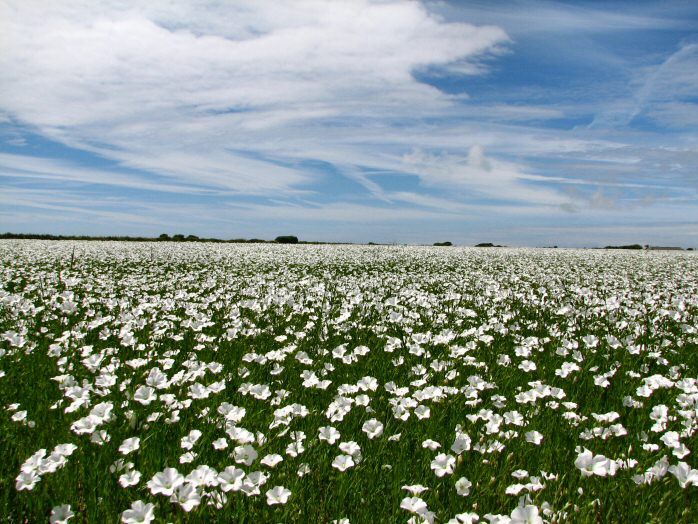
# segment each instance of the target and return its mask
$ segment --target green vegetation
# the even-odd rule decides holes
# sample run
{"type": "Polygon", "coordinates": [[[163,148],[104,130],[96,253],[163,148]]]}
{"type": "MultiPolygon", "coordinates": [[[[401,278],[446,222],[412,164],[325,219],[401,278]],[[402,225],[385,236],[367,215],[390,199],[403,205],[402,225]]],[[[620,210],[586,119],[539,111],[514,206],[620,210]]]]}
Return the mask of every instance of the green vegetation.
{"type": "Polygon", "coordinates": [[[698,521],[698,436],[698,258],[688,253],[506,249],[502,250],[390,246],[304,246],[164,242],[136,243],[4,240],[0,242],[0,513],[8,522],[46,522],[52,512],[74,512],[72,522],[251,522],[406,522],[466,523],[466,513],[477,513],[480,522],[618,522],[693,523],[698,521]]]}

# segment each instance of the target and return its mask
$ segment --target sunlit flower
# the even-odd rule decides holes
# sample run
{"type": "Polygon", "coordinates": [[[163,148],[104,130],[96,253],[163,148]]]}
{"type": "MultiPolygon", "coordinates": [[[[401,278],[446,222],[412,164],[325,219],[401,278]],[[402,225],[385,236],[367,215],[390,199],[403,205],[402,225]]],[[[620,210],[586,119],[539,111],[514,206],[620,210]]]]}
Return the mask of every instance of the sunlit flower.
{"type": "Polygon", "coordinates": [[[266,491],[267,504],[271,506],[271,505],[282,504],[286,504],[291,494],[291,491],[282,486],[276,486],[270,490],[266,491]]]}
{"type": "Polygon", "coordinates": [[[124,511],[121,516],[121,519],[124,524],[148,524],[154,520],[154,504],[150,503],[144,503],[139,500],[131,504],[131,509],[124,511]]]}
{"type": "Polygon", "coordinates": [[[50,524],[64,524],[68,522],[75,514],[71,509],[70,503],[65,505],[57,506],[52,509],[49,520],[50,524]]]}
{"type": "Polygon", "coordinates": [[[442,477],[453,473],[456,461],[454,456],[441,453],[436,456],[436,457],[431,463],[431,468],[438,477],[442,477]]]}

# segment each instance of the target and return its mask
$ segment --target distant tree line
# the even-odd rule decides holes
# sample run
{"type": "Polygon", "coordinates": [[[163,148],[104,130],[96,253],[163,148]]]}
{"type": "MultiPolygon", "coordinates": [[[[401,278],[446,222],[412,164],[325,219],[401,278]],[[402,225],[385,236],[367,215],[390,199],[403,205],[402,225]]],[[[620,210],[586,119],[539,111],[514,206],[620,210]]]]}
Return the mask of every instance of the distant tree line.
{"type": "Polygon", "coordinates": [[[250,239],[238,238],[234,239],[204,238],[193,235],[175,234],[171,236],[165,232],[157,237],[129,236],[100,236],[78,235],[60,235],[25,233],[12,233],[8,232],[0,234],[0,239],[24,239],[47,240],[74,240],[97,241],[121,241],[144,242],[200,242],[223,243],[274,243],[295,244],[299,243],[308,244],[321,244],[324,242],[315,242],[299,241],[298,237],[290,235],[277,236],[273,241],[254,238],[250,239]]]}

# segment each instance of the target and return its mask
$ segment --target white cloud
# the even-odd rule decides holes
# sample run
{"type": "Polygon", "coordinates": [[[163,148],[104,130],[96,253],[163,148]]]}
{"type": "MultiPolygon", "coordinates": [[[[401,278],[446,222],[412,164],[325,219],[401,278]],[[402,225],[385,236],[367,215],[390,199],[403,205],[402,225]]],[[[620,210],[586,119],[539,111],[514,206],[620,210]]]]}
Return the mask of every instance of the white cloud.
{"type": "Polygon", "coordinates": [[[423,66],[465,64],[507,42],[507,35],[498,27],[445,23],[416,2],[310,1],[287,3],[256,1],[217,4],[154,2],[74,2],[47,3],[30,0],[3,4],[0,8],[0,69],[0,108],[14,119],[72,147],[92,150],[106,157],[192,183],[199,181],[245,192],[281,190],[309,182],[305,174],[231,153],[251,134],[263,133],[271,143],[304,133],[301,124],[335,118],[360,119],[370,115],[399,116],[416,109],[426,114],[440,114],[453,105],[449,96],[413,78],[413,71],[423,66]]]}

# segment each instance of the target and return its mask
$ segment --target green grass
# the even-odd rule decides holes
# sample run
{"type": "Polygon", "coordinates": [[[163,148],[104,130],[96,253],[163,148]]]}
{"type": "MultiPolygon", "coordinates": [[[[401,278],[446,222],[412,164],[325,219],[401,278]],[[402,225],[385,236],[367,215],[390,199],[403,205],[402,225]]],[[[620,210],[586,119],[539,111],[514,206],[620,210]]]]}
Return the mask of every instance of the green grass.
{"type": "MultiPolygon", "coordinates": [[[[0,399],[0,513],[7,522],[45,521],[54,507],[68,503],[76,514],[71,522],[117,522],[136,499],[155,504],[155,522],[327,522],[346,517],[353,523],[406,521],[411,515],[399,505],[409,494],[401,486],[421,484],[430,489],[420,496],[441,523],[463,512],[508,515],[521,503],[536,505],[546,522],[697,522],[696,485],[682,488],[671,473],[642,486],[633,481],[666,455],[672,466],[680,461],[659,438],[666,431],[677,431],[688,450],[697,450],[694,382],[698,374],[698,259],[687,254],[581,251],[435,249],[425,248],[75,242],[0,241],[0,349],[0,399]],[[190,512],[149,490],[146,482],[169,466],[185,475],[201,464],[221,471],[229,465],[270,474],[258,497],[232,490],[218,506],[206,504],[220,491],[216,486],[201,488],[202,502],[190,512]],[[66,443],[79,446],[62,469],[44,475],[32,490],[16,490],[15,481],[25,460],[38,450],[66,443]],[[233,447],[217,409],[224,401],[247,410],[239,425],[267,439],[253,444],[260,457],[249,467],[234,463],[233,447]],[[438,478],[429,466],[437,453],[449,453],[459,424],[477,446],[499,441],[503,447],[495,452],[464,451],[452,474],[438,478]],[[398,398],[384,387],[391,382],[406,388],[405,399],[432,385],[444,388],[443,398],[415,401],[430,407],[430,418],[398,420],[392,407],[398,398]],[[366,375],[377,379],[378,390],[346,394],[370,396],[369,408],[354,405],[341,421],[331,422],[325,413],[343,383],[353,385],[366,375]],[[157,394],[170,393],[180,403],[178,423],[164,423],[173,410],[161,398],[145,406],[133,400],[133,394],[157,365],[172,382],[157,394]],[[638,464],[608,477],[583,477],[574,463],[580,446],[613,460],[634,459],[638,464]],[[101,447],[70,428],[100,402],[113,403],[113,418],[100,426],[111,438],[101,447]],[[593,415],[616,411],[627,435],[583,440],[581,433],[611,425],[594,421],[593,415]],[[71,402],[54,378],[62,374],[89,391],[90,405],[65,413],[71,402]],[[331,466],[341,441],[357,441],[363,460],[343,473],[331,466]],[[138,485],[123,489],[110,467],[121,458],[143,474],[138,485]],[[541,478],[542,490],[508,496],[517,469],[541,478]],[[305,406],[309,414],[270,430],[275,409],[295,403],[305,406]],[[537,383],[564,390],[563,399],[540,398],[528,404],[516,400],[537,383]],[[201,430],[194,462],[180,465],[180,440],[193,429],[201,430]],[[671,378],[674,387],[656,390],[647,399],[636,394],[644,379],[655,374],[671,378]],[[194,382],[206,385],[225,380],[225,389],[202,400],[187,397],[194,382]],[[370,352],[346,364],[331,354],[339,345],[368,347],[370,352]],[[265,492],[278,484],[293,492],[286,505],[267,506],[265,492]],[[242,383],[267,384],[273,395],[264,401],[238,392],[242,383]],[[282,373],[272,374],[272,359],[263,364],[242,360],[248,354],[272,356],[283,349],[282,373]],[[305,369],[333,382],[326,390],[304,388],[300,375],[305,369]],[[671,415],[664,430],[653,433],[652,407],[666,404],[671,415]],[[305,432],[304,452],[293,458],[286,451],[293,431],[305,432]],[[370,440],[360,428],[373,417],[385,424],[382,436],[370,440]],[[318,439],[319,426],[335,426],[342,436],[334,446],[318,439]],[[122,441],[138,436],[141,448],[125,457],[117,451],[122,441]],[[491,424],[513,410],[524,416],[524,425],[491,424]],[[458,496],[454,483],[464,475],[473,483],[468,497],[458,496]],[[115,375],[115,384],[100,392],[96,380],[101,371],[115,375]],[[272,470],[258,463],[270,452],[285,458],[272,470]],[[566,362],[576,362],[580,369],[563,378],[554,372],[566,362]],[[525,433],[534,429],[544,435],[540,446],[525,441],[525,433]],[[608,387],[595,386],[595,377],[614,369],[608,387]],[[89,370],[84,358],[104,354],[98,370],[89,370]],[[224,451],[215,450],[211,442],[225,436],[231,445],[224,451]],[[559,355],[559,348],[576,341],[578,354],[559,355]],[[422,448],[426,438],[442,444],[437,451],[422,448]],[[600,340],[596,348],[587,347],[583,339],[592,334],[600,340]],[[10,420],[21,409],[33,424],[10,420]],[[517,366],[528,359],[537,367],[528,373],[517,366]],[[401,341],[400,347],[385,351],[390,336],[401,341]],[[201,367],[215,362],[223,366],[218,374],[201,367]],[[76,303],[73,313],[61,310],[65,299],[76,303]],[[294,357],[304,351],[313,363],[301,363],[294,357]],[[642,407],[627,407],[626,396],[642,402],[642,407]],[[585,419],[574,423],[564,417],[570,411],[585,419]],[[606,340],[610,334],[622,343],[616,349],[606,340]],[[311,470],[301,478],[296,472],[303,463],[311,470]],[[26,342],[18,346],[11,332],[20,333],[26,342]],[[502,354],[511,358],[508,367],[499,363],[502,354]],[[131,368],[134,359],[144,359],[142,367],[131,368]],[[659,449],[642,449],[646,443],[658,444],[659,449]]],[[[698,467],[692,452],[680,460],[698,467]]]]}

